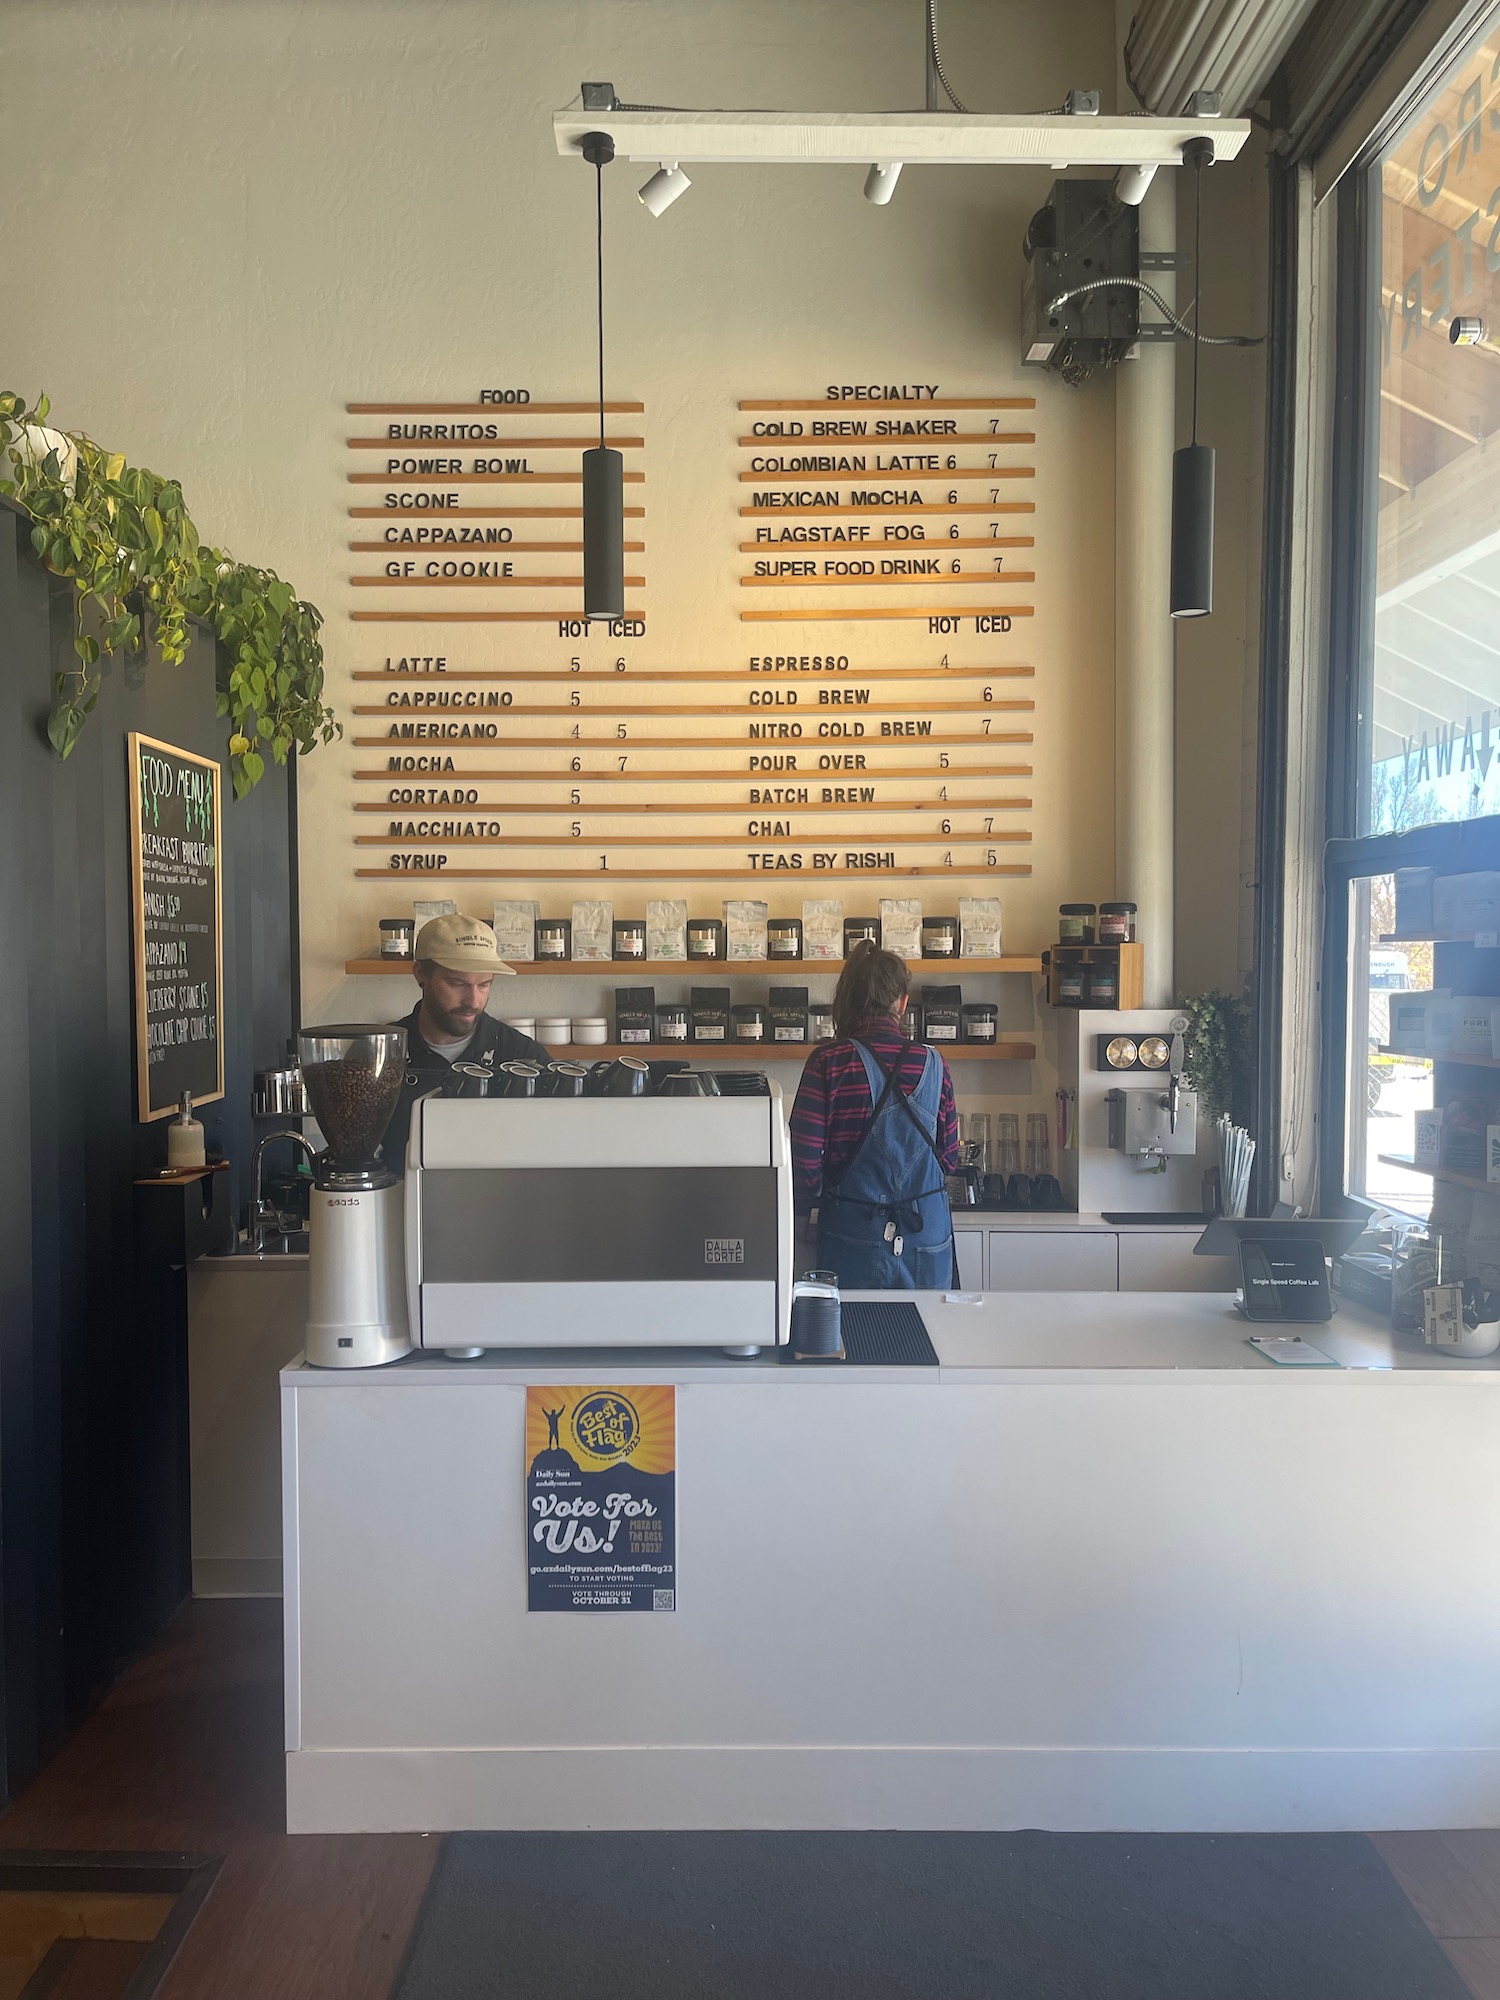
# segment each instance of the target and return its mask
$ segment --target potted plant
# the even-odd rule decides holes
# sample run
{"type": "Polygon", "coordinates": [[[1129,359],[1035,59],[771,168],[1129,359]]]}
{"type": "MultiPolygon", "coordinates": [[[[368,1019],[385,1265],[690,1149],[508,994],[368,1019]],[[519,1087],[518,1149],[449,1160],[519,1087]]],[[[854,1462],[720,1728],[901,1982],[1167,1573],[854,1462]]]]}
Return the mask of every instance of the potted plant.
{"type": "Polygon", "coordinates": [[[216,710],[230,722],[229,749],[235,793],[240,797],[262,777],[265,747],[282,764],[294,746],[307,752],[340,733],[325,699],[320,614],[272,571],[242,564],[200,541],[178,484],[105,451],[86,435],[55,432],[43,424],[50,407],[44,395],[31,407],[15,392],[0,392],[0,474],[0,493],[17,501],[32,518],[31,544],[49,569],[75,585],[75,669],[56,674],[47,734],[60,757],[67,758],[98,698],[100,654],[143,647],[147,626],[164,661],[178,665],[186,658],[190,617],[212,627],[222,648],[216,710]]]}

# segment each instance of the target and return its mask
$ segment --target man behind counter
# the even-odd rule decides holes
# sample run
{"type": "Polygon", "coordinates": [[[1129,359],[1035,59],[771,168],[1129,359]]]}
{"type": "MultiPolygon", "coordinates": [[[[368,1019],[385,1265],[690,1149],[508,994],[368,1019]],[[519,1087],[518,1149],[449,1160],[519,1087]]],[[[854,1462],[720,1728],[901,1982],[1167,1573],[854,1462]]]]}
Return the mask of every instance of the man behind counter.
{"type": "Polygon", "coordinates": [[[492,1071],[499,1062],[521,1058],[546,1063],[551,1057],[541,1045],[484,1011],[495,975],[513,975],[513,969],[499,957],[494,931],[483,922],[461,914],[430,919],[416,935],[413,970],[422,993],[418,1005],[398,1024],[407,1030],[406,1080],[380,1149],[384,1160],[393,1167],[403,1166],[412,1106],[417,1097],[439,1088],[452,1095],[464,1094],[466,1079],[452,1076],[452,1065],[461,1062],[492,1071]]]}

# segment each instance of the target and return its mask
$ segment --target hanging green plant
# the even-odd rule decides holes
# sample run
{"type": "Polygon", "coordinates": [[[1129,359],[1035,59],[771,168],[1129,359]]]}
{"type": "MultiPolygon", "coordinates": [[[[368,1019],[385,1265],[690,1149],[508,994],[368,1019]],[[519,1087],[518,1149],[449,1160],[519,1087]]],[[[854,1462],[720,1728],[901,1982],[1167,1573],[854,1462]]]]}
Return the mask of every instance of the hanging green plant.
{"type": "Polygon", "coordinates": [[[1212,1119],[1228,1113],[1237,1125],[1248,1123],[1251,1074],[1250,1010],[1246,998],[1212,990],[1181,1002],[1189,1023],[1184,1050],[1184,1074],[1198,1094],[1201,1110],[1212,1119]]]}
{"type": "Polygon", "coordinates": [[[142,649],[148,632],[165,662],[180,665],[187,655],[189,618],[199,618],[213,629],[225,653],[216,693],[217,712],[230,720],[229,748],[235,796],[246,794],[265,772],[265,749],[281,765],[294,746],[305,753],[341,733],[325,698],[320,613],[271,571],[244,565],[201,543],[178,484],[106,452],[85,435],[47,429],[50,403],[44,394],[31,406],[15,392],[0,392],[0,493],[18,502],[32,518],[31,544],[49,569],[75,585],[74,669],[56,674],[47,734],[60,759],[69,756],[99,696],[101,654],[142,649]]]}

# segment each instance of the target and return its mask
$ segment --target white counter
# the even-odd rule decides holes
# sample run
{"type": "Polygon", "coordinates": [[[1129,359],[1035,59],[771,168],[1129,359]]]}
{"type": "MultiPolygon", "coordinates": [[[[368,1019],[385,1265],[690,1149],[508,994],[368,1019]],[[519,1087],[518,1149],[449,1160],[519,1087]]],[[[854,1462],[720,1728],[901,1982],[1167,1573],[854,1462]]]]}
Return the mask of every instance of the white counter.
{"type": "Polygon", "coordinates": [[[975,1306],[921,1298],[941,1366],[899,1369],[733,1362],[715,1355],[509,1355],[467,1365],[428,1357],[369,1374],[284,1370],[289,1825],[293,1831],[535,1827],[1364,1828],[1500,1824],[1500,1399],[1500,1366],[1443,1361],[1352,1310],[1307,1334],[1344,1367],[1279,1370],[1249,1348],[1228,1300],[1211,1294],[992,1294],[975,1306]],[[526,1382],[678,1383],[678,1608],[673,1614],[526,1613],[522,1420],[526,1382]]]}

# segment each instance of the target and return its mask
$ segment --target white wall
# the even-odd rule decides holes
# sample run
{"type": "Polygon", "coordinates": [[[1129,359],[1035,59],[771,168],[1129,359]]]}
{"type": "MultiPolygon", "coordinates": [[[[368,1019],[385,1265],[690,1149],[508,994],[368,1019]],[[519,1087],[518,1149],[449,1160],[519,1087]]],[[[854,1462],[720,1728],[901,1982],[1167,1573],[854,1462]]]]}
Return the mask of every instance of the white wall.
{"type": "MultiPolygon", "coordinates": [[[[452,635],[350,625],[351,570],[377,561],[348,554],[348,399],[474,396],[482,385],[523,381],[540,397],[585,393],[592,369],[591,175],[555,155],[548,116],[587,78],[606,78],[637,102],[893,109],[922,102],[922,33],[918,0],[574,0],[131,0],[8,0],[0,16],[0,196],[9,244],[30,244],[0,282],[0,376],[20,389],[47,388],[59,420],[180,478],[203,534],[280,571],[325,611],[330,696],[351,725],[352,670],[452,635]]],[[[642,172],[625,162],[606,176],[611,387],[648,403],[650,635],[640,657],[663,668],[743,664],[758,630],[738,623],[735,403],[742,395],[808,394],[835,379],[939,380],[946,389],[1037,394],[1036,616],[1003,655],[1036,664],[1032,877],[1003,884],[1009,945],[1027,950],[1050,938],[1058,900],[1113,892],[1113,384],[1074,391],[1017,363],[1021,230],[1053,179],[1050,170],[909,169],[889,209],[861,201],[859,170],[701,168],[690,196],[656,222],[633,199],[642,172]]],[[[1231,980],[1234,925],[1203,915],[1232,901],[1237,860],[1240,665],[1225,679],[1184,678],[1179,962],[1186,986],[1231,980]]],[[[1071,84],[1111,83],[1114,61],[1109,0],[992,8],[957,0],[942,13],[947,62],[961,95],[978,109],[1052,106],[1071,84]]],[[[353,781],[356,753],[348,740],[308,759],[302,772],[305,1013],[324,1017],[360,1000],[341,971],[411,888],[355,878],[353,781]]],[[[831,637],[870,662],[901,661],[919,628],[790,627],[804,646],[831,637]]],[[[465,657],[527,664],[542,656],[526,627],[464,642],[465,657]]],[[[1247,547],[1246,520],[1224,452],[1220,463],[1221,549],[1247,547]]],[[[1237,364],[1213,361],[1209,394],[1250,438],[1237,364]]],[[[1247,302],[1224,286],[1210,307],[1214,323],[1244,320],[1247,302]]],[[[891,884],[837,883],[852,911],[891,884]]],[[[1261,249],[1234,242],[1225,263],[1258,269],[1261,249]]],[[[1221,605],[1245,591],[1221,556],[1221,605]]],[[[700,885],[693,906],[716,910],[721,889],[700,885]]],[[[923,885],[930,908],[959,886],[923,885]]],[[[474,907],[508,890],[474,884],[474,907]]],[[[802,882],[771,906],[797,909],[802,882]]]]}

